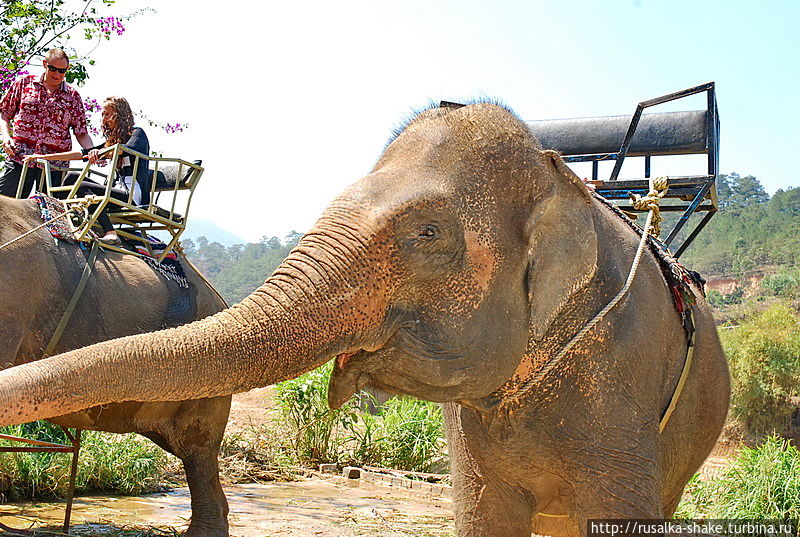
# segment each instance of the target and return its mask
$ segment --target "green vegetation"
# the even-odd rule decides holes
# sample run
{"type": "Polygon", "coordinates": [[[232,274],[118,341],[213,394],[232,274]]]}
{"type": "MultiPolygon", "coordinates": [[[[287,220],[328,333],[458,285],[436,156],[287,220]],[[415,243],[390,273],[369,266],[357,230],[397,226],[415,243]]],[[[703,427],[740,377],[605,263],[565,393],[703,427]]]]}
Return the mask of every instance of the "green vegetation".
{"type": "Polygon", "coordinates": [[[764,291],[774,296],[796,299],[800,297],[800,266],[788,267],[783,267],[775,274],[765,276],[761,283],[761,285],[764,291]]]}
{"type": "Polygon", "coordinates": [[[263,237],[259,243],[226,247],[216,242],[210,242],[204,237],[200,237],[196,242],[189,239],[181,242],[186,254],[230,304],[236,303],[248,295],[264,282],[297,243],[302,235],[293,231],[282,241],[276,237],[269,238],[263,237]]]}
{"type": "Polygon", "coordinates": [[[704,482],[696,475],[690,482],[684,497],[675,514],[677,518],[747,519],[800,520],[800,451],[785,440],[772,435],[756,448],[744,447],[730,466],[717,478],[704,482]]]}
{"type": "MultiPolygon", "coordinates": [[[[155,490],[162,476],[166,457],[165,453],[150,442],[135,435],[120,435],[84,430],[75,489],[80,492],[112,492],[135,494],[155,490]]],[[[68,487],[71,453],[0,453],[0,496],[10,500],[33,498],[56,498],[64,496],[68,487]]],[[[70,444],[60,427],[42,421],[22,425],[2,428],[0,433],[63,444],[70,444]]],[[[11,442],[1,441],[3,445],[20,445],[11,442]]]]}
{"type": "Polygon", "coordinates": [[[743,298],[744,292],[743,288],[739,287],[730,293],[725,294],[713,289],[707,292],[707,299],[710,304],[715,307],[718,308],[731,305],[740,304],[743,302],[743,298]]]}
{"type": "Polygon", "coordinates": [[[333,361],[296,379],[283,382],[277,386],[277,398],[291,439],[291,448],[300,463],[332,462],[362,465],[377,465],[401,470],[428,471],[444,461],[443,418],[438,404],[407,397],[394,398],[381,405],[375,415],[358,411],[356,398],[340,409],[332,410],[327,406],[327,393],[333,361]]]}
{"type": "Polygon", "coordinates": [[[730,364],[732,379],[732,395],[730,417],[739,421],[751,432],[757,434],[767,434],[774,432],[786,435],[791,426],[792,418],[797,416],[800,399],[800,315],[787,305],[779,303],[741,323],[737,329],[721,331],[721,339],[730,364]]]}
{"type": "Polygon", "coordinates": [[[376,415],[365,413],[357,413],[357,421],[350,426],[351,457],[362,465],[372,465],[403,470],[430,471],[447,461],[444,454],[443,417],[439,405],[409,397],[400,397],[391,399],[379,407],[376,415]]]}
{"type": "Polygon", "coordinates": [[[333,361],[321,367],[306,373],[295,379],[285,381],[277,385],[277,399],[292,439],[292,447],[298,459],[305,462],[338,462],[342,452],[342,431],[348,428],[353,419],[353,408],[348,406],[334,410],[330,409],[327,402],[328,385],[333,365],[333,361]]]}

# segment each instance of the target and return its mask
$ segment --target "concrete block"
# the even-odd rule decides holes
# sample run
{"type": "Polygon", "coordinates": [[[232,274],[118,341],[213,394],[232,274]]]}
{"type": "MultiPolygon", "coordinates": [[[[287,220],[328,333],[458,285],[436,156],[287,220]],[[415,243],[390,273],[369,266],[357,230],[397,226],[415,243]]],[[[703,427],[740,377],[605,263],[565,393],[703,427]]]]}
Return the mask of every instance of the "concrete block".
{"type": "Polygon", "coordinates": [[[333,463],[327,463],[323,464],[319,464],[319,470],[321,473],[325,473],[336,474],[338,471],[337,465],[333,463]]]}
{"type": "Polygon", "coordinates": [[[342,471],[343,477],[350,479],[360,479],[361,475],[361,469],[356,467],[344,467],[342,471]]]}

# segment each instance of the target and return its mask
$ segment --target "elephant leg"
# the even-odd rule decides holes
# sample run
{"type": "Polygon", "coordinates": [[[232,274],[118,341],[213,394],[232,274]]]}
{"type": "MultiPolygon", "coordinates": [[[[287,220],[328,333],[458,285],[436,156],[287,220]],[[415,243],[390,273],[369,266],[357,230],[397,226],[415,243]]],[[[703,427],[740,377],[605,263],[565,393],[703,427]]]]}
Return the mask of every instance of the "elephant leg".
{"type": "Polygon", "coordinates": [[[666,497],[664,501],[663,512],[664,517],[671,517],[675,512],[682,497],[683,493],[683,488],[680,488],[677,492],[666,497]]]}
{"type": "Polygon", "coordinates": [[[168,424],[161,424],[157,431],[140,433],[152,440],[162,448],[178,457],[183,463],[191,496],[192,511],[190,524],[185,534],[189,537],[228,537],[228,506],[219,478],[218,455],[228,416],[231,397],[223,397],[182,402],[180,409],[170,419],[168,424]]]}
{"type": "Polygon", "coordinates": [[[22,346],[24,337],[24,328],[27,328],[6,319],[0,319],[0,370],[10,367],[14,364],[22,346]]]}
{"type": "MultiPolygon", "coordinates": [[[[582,486],[576,487],[576,496],[575,500],[577,511],[575,518],[577,522],[582,536],[587,536],[589,521],[600,519],[664,519],[662,499],[657,490],[656,479],[638,478],[631,475],[628,469],[618,469],[612,473],[599,476],[584,482],[582,486]]],[[[640,534],[659,536],[651,530],[640,534]]],[[[638,534],[632,530],[630,534],[638,534]]]]}
{"type": "Polygon", "coordinates": [[[454,404],[444,404],[444,411],[447,424],[448,449],[450,454],[450,467],[453,484],[453,505],[455,517],[455,525],[458,537],[530,537],[532,529],[532,518],[535,508],[535,501],[532,495],[527,491],[504,482],[484,466],[479,460],[474,446],[462,429],[460,416],[461,406],[454,404]]]}
{"type": "Polygon", "coordinates": [[[524,490],[511,487],[504,484],[487,482],[478,474],[461,471],[453,474],[453,500],[456,530],[459,537],[531,537],[534,498],[524,490]]]}

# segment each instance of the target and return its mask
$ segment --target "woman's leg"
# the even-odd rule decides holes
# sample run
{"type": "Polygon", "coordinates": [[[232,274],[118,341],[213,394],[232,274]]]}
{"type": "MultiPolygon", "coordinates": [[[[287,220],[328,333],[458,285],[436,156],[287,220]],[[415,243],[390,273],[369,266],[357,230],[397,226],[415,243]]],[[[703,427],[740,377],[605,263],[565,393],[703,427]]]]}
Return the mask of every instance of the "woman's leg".
{"type": "MultiPolygon", "coordinates": [[[[77,195],[80,197],[84,197],[92,194],[100,196],[104,196],[106,191],[106,186],[89,180],[84,180],[80,187],[78,188],[77,195]]],[[[107,213],[107,209],[104,209],[97,218],[97,221],[105,235],[114,230],[113,226],[107,213]]],[[[112,196],[116,197],[113,191],[112,192],[112,196]]]]}
{"type": "MultiPolygon", "coordinates": [[[[88,195],[105,196],[106,192],[106,185],[101,184],[88,179],[84,179],[76,193],[78,197],[85,197],[88,195]]],[[[116,234],[109,236],[110,233],[115,231],[108,215],[108,206],[98,216],[97,221],[104,233],[106,237],[114,241],[118,240],[116,234]]],[[[112,188],[110,192],[111,197],[118,200],[127,202],[128,198],[128,193],[118,188],[112,188]]],[[[74,183],[78,175],[72,178],[68,175],[66,179],[68,183],[74,183]]]]}

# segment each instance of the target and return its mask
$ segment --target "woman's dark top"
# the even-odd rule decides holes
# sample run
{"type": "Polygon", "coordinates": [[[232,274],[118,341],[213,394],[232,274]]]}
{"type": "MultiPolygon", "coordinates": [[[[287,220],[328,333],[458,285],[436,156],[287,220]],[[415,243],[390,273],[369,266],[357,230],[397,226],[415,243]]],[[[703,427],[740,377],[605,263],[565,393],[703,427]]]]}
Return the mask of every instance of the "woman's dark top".
{"type": "MultiPolygon", "coordinates": [[[[148,205],[150,201],[150,196],[151,178],[148,160],[140,159],[138,166],[136,177],[136,181],[139,185],[141,190],[141,205],[148,205]]],[[[150,152],[150,148],[148,139],[143,129],[139,127],[134,127],[129,139],[124,145],[128,148],[148,156],[150,152]]],[[[134,157],[129,155],[128,158],[132,161],[132,165],[123,166],[118,172],[123,176],[133,176],[133,165],[134,157]]],[[[94,149],[100,150],[105,148],[105,142],[94,147],[80,150],[85,157],[89,152],[94,149]]]]}

